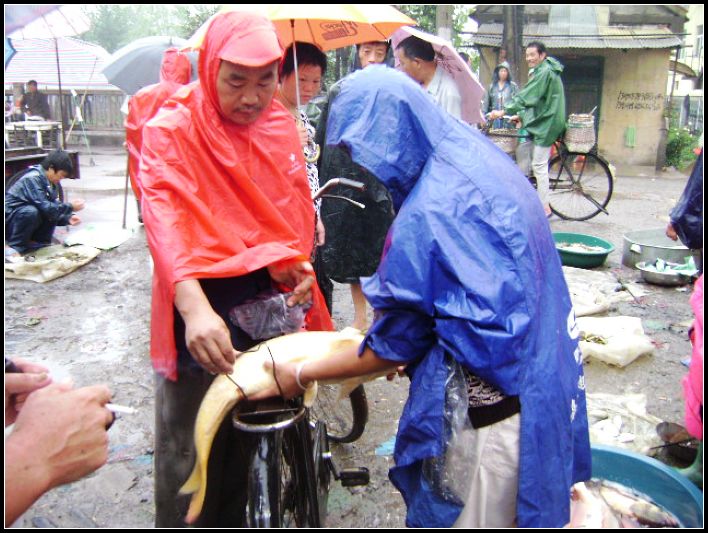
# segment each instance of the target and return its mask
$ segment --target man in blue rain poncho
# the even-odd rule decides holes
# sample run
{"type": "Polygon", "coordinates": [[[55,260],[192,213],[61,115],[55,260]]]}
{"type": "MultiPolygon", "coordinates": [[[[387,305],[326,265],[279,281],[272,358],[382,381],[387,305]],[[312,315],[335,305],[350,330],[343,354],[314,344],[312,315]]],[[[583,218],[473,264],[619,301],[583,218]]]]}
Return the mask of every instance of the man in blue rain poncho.
{"type": "Polygon", "coordinates": [[[573,311],[550,229],[534,191],[509,158],[473,129],[445,114],[418,85],[399,72],[373,67],[349,78],[330,113],[327,142],[348,148],[354,161],[374,174],[389,189],[397,212],[376,274],[363,280],[363,290],[378,316],[360,348],[325,361],[277,367],[278,377],[285,396],[296,395],[312,380],[361,375],[405,364],[411,380],[410,395],[399,425],[391,478],[407,503],[407,525],[414,527],[481,526],[560,527],[569,522],[570,486],[590,477],[590,455],[583,375],[573,311]],[[465,430],[464,460],[451,458],[452,426],[447,415],[454,402],[448,379],[454,370],[467,381],[457,404],[467,411],[473,427],[465,430]],[[462,494],[441,472],[445,471],[471,484],[462,494]]]}

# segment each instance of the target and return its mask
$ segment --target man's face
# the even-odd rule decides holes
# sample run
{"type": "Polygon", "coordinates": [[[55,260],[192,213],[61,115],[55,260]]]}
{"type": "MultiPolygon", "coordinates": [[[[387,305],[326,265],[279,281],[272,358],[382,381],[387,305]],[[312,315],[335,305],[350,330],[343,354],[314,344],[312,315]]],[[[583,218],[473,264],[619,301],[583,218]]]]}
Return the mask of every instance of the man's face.
{"type": "Polygon", "coordinates": [[[28,90],[30,93],[34,93],[37,92],[37,85],[35,84],[29,84],[28,86],[28,90]]]}
{"type": "Polygon", "coordinates": [[[261,67],[248,67],[222,61],[218,72],[216,85],[221,113],[227,118],[238,125],[248,125],[256,121],[265,108],[271,103],[278,84],[278,61],[261,67]]]}
{"type": "Polygon", "coordinates": [[[382,64],[385,60],[388,47],[385,43],[365,43],[359,47],[359,59],[363,69],[372,64],[382,64]]]}
{"type": "Polygon", "coordinates": [[[46,174],[49,181],[54,184],[58,184],[61,180],[69,177],[68,171],[63,170],[55,171],[54,167],[50,167],[50,168],[46,170],[46,174]]]}
{"type": "Polygon", "coordinates": [[[422,83],[423,81],[420,75],[420,61],[417,59],[413,59],[407,56],[404,50],[402,48],[397,50],[398,58],[401,70],[418,83],[422,83]]]}
{"type": "Polygon", "coordinates": [[[535,47],[530,47],[526,49],[526,60],[530,68],[534,68],[544,61],[546,57],[546,53],[539,53],[535,47]]]}

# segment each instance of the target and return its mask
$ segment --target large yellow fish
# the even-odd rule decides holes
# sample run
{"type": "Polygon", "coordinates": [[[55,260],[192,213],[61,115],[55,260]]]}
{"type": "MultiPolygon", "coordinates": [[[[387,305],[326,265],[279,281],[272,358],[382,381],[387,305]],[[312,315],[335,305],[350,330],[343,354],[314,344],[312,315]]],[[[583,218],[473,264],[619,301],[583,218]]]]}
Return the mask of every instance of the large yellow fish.
{"type": "MultiPolygon", "coordinates": [[[[360,345],[364,336],[357,330],[348,328],[340,332],[301,332],[280,337],[261,343],[254,351],[244,352],[236,361],[231,376],[220,375],[215,378],[202,401],[196,420],[194,433],[196,453],[196,462],[191,475],[180,490],[180,494],[192,494],[186,521],[191,524],[196,520],[201,512],[206,494],[208,461],[213,440],[224,418],[237,403],[247,397],[270,388],[275,382],[272,372],[264,369],[264,363],[273,359],[276,363],[296,363],[307,360],[314,361],[328,358],[345,349],[360,345]]],[[[364,378],[344,381],[342,388],[350,392],[358,384],[386,373],[378,373],[364,378]]],[[[316,384],[305,393],[305,405],[311,405],[316,394],[316,384]]]]}

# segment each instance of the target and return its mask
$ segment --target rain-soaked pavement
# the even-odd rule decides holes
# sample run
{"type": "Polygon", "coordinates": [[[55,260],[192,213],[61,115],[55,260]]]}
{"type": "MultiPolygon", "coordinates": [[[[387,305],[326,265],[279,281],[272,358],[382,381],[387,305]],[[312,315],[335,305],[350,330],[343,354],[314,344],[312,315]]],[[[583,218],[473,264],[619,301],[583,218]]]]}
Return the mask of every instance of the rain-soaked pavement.
{"type": "MultiPolygon", "coordinates": [[[[118,248],[104,253],[75,273],[45,284],[13,280],[5,282],[5,352],[7,357],[24,357],[49,365],[57,378],[70,377],[79,386],[102,382],[111,386],[115,402],[138,409],[135,415],[123,415],[110,431],[109,463],[92,476],[71,485],[57,488],[40,499],[15,525],[30,527],[97,527],[140,528],[153,527],[152,480],[153,377],[148,357],[151,271],[144,230],[137,220],[135,202],[131,194],[128,199],[127,225],[134,235],[118,248]]],[[[610,314],[640,316],[656,347],[654,355],[642,357],[622,370],[593,361],[585,365],[588,392],[645,393],[649,412],[664,420],[683,423],[683,404],[680,381],[687,369],[680,363],[691,352],[686,332],[691,319],[687,291],[643,285],[646,295],[638,300],[618,303],[610,314]]],[[[334,484],[329,497],[329,525],[335,527],[403,527],[405,509],[400,495],[386,478],[391,463],[390,446],[407,392],[407,380],[399,378],[394,382],[379,381],[366,386],[371,412],[364,436],[354,444],[334,447],[342,466],[367,466],[371,471],[371,484],[366,487],[346,489],[334,484]]],[[[617,248],[601,270],[630,281],[639,281],[638,272],[621,266],[622,235],[630,231],[665,226],[668,212],[681,194],[686,177],[675,173],[654,177],[619,177],[608,217],[601,215],[588,222],[551,221],[552,230],[588,233],[610,240],[617,248]]],[[[80,213],[85,224],[109,225],[118,232],[122,226],[125,159],[121,149],[95,148],[93,168],[82,152],[82,179],[64,186],[70,198],[84,197],[88,207],[80,213]]],[[[336,286],[334,316],[339,328],[348,325],[353,316],[348,287],[336,286]]]]}

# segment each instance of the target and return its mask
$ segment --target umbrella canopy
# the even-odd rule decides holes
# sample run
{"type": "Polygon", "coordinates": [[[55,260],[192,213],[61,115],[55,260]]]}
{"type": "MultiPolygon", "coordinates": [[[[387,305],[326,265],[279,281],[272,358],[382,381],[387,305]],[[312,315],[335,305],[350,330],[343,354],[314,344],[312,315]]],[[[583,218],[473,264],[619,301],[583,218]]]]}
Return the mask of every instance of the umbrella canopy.
{"type": "Polygon", "coordinates": [[[90,27],[90,23],[87,17],[81,10],[81,6],[75,4],[71,5],[5,5],[5,29],[6,37],[14,39],[52,38],[73,36],[86,32],[90,27]]]}
{"type": "MultiPolygon", "coordinates": [[[[107,62],[102,71],[109,82],[125,91],[128,95],[133,95],[142,88],[160,82],[159,76],[161,64],[165,50],[172,47],[183,48],[186,43],[184,39],[166,36],[157,36],[138,39],[115,52],[107,62]]],[[[193,77],[196,73],[196,54],[190,54],[193,77]]]]}
{"type": "Polygon", "coordinates": [[[13,40],[12,43],[17,52],[5,70],[5,84],[24,83],[31,79],[36,80],[41,88],[56,90],[60,86],[55,56],[57,49],[61,63],[61,81],[64,89],[84,90],[88,88],[94,90],[117,91],[118,89],[109,83],[100,72],[111,55],[102,47],[73,38],[58,38],[55,43],[55,39],[37,39],[13,40]]]}
{"type": "MultiPolygon", "coordinates": [[[[256,12],[271,20],[275,26],[282,44],[286,47],[292,44],[293,40],[317,45],[321,50],[325,51],[361,43],[388,39],[394,31],[405,25],[415,25],[415,21],[389,5],[357,4],[318,4],[314,13],[306,16],[306,9],[302,5],[290,4],[271,5],[231,5],[223,7],[221,12],[233,10],[256,12]]],[[[190,49],[199,49],[212,18],[203,24],[188,41],[186,47],[190,49]]]]}
{"type": "Polygon", "coordinates": [[[4,42],[4,65],[6,69],[8,64],[16,53],[16,50],[12,44],[11,40],[5,37],[4,42]]]}
{"type": "MultiPolygon", "coordinates": [[[[472,124],[485,122],[481,110],[481,104],[485,90],[475,75],[470,69],[466,61],[461,58],[450,42],[437,36],[429,34],[417,29],[409,27],[402,27],[393,34],[391,39],[394,50],[401,41],[410,36],[415,36],[432,44],[436,54],[436,63],[446,71],[456,81],[462,100],[462,120],[472,124]]],[[[396,58],[396,67],[400,64],[396,58]]]]}

